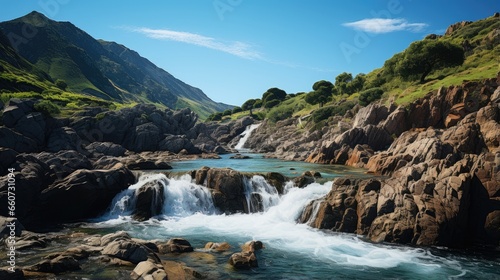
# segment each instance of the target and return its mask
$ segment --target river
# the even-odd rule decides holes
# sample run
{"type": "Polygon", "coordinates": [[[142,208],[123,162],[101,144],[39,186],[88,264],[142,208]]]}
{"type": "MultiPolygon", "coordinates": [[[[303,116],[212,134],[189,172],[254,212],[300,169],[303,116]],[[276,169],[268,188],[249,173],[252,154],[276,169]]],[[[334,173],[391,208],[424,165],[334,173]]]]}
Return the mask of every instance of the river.
{"type": "Polygon", "coordinates": [[[116,197],[109,213],[84,227],[99,231],[125,230],[135,237],[145,239],[167,239],[175,237],[183,237],[191,242],[196,252],[175,256],[174,260],[181,261],[212,279],[407,279],[498,279],[500,268],[498,255],[472,254],[440,248],[419,248],[389,244],[375,244],[353,234],[344,234],[313,229],[296,221],[307,203],[328,193],[331,187],[331,179],[338,176],[366,176],[362,170],[338,166],[329,166],[265,159],[261,155],[249,154],[251,159],[241,160],[231,159],[229,154],[218,160],[203,160],[173,163],[174,170],[180,171],[196,169],[202,166],[219,167],[230,167],[239,171],[258,172],[278,171],[290,177],[306,170],[319,170],[325,179],[323,183],[313,183],[302,189],[292,187],[289,183],[281,196],[259,176],[254,176],[246,181],[247,193],[258,192],[264,199],[264,211],[259,213],[227,215],[219,213],[215,208],[209,192],[205,187],[194,184],[188,175],[170,178],[160,173],[148,173],[143,175],[137,183],[116,197]],[[161,182],[165,198],[162,214],[145,222],[136,222],[131,219],[135,190],[149,181],[161,182]],[[237,252],[242,244],[250,240],[260,240],[266,247],[257,254],[259,267],[248,271],[236,271],[226,263],[233,252],[237,252]],[[202,249],[207,242],[228,242],[233,249],[225,253],[207,253],[202,249]]]}

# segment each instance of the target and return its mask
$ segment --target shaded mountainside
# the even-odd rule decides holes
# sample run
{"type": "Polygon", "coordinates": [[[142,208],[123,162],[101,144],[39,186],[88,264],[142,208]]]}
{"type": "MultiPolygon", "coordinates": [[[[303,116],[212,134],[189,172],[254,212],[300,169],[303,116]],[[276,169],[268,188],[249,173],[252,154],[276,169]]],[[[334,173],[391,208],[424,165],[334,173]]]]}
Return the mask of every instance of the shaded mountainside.
{"type": "Polygon", "coordinates": [[[135,52],[115,43],[96,40],[86,33],[69,22],[57,22],[49,19],[40,13],[33,12],[23,17],[0,23],[0,27],[10,40],[20,55],[33,64],[50,75],[54,80],[59,79],[63,80],[67,83],[70,90],[80,93],[84,93],[107,100],[122,102],[140,102],[161,104],[172,109],[189,107],[199,114],[202,119],[211,113],[229,108],[230,106],[214,102],[199,89],[189,86],[155,65],[135,52]],[[18,34],[26,34],[29,29],[29,38],[22,37],[18,34]]]}

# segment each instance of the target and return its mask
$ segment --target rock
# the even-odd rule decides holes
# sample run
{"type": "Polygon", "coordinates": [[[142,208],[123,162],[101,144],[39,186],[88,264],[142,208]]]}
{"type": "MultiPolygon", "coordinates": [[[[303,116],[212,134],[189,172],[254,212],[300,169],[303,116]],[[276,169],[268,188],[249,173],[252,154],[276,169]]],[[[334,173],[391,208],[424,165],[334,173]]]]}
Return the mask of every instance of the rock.
{"type": "Polygon", "coordinates": [[[58,180],[62,180],[67,176],[79,169],[92,169],[92,164],[90,160],[84,155],[74,150],[66,150],[53,153],[43,152],[37,155],[37,158],[47,164],[50,168],[55,174],[58,180]]]}
{"type": "Polygon", "coordinates": [[[360,109],[359,110],[354,119],[353,128],[360,127],[364,127],[368,125],[378,125],[381,121],[386,119],[389,114],[389,108],[378,104],[373,103],[369,105],[360,109]]]}
{"type": "Polygon", "coordinates": [[[279,194],[283,194],[285,185],[288,180],[285,176],[280,173],[276,172],[270,172],[265,175],[265,177],[266,181],[271,185],[275,187],[279,194]]]}
{"type": "Polygon", "coordinates": [[[162,254],[173,253],[181,253],[192,252],[195,250],[194,249],[188,241],[182,238],[170,238],[166,243],[158,244],[158,248],[160,253],[162,254]]]}
{"type": "Polygon", "coordinates": [[[138,152],[145,151],[154,151],[158,149],[158,144],[160,141],[160,130],[157,126],[152,123],[147,123],[136,126],[134,131],[128,135],[124,142],[124,146],[128,149],[132,151],[138,152]]]}
{"type": "Polygon", "coordinates": [[[24,229],[24,227],[16,218],[0,216],[0,236],[15,236],[19,237],[24,229]]]}
{"type": "Polygon", "coordinates": [[[183,135],[167,135],[159,144],[159,149],[165,151],[169,151],[174,153],[178,153],[182,150],[186,150],[189,154],[197,154],[201,153],[201,151],[193,145],[193,143],[183,135]]]}
{"type": "Polygon", "coordinates": [[[227,251],[231,248],[230,244],[226,242],[218,243],[212,242],[208,242],[204,247],[205,250],[216,251],[220,252],[227,251]]]}
{"type": "Polygon", "coordinates": [[[99,154],[116,157],[124,156],[127,151],[127,150],[120,145],[109,142],[94,142],[86,146],[86,150],[90,151],[89,152],[95,154],[93,155],[99,154]]]}
{"type": "Polygon", "coordinates": [[[15,150],[7,148],[1,147],[0,148],[0,169],[1,167],[0,176],[3,176],[7,174],[8,174],[8,168],[10,168],[14,163],[18,154],[15,150]]]}
{"type": "Polygon", "coordinates": [[[69,127],[58,127],[51,132],[48,138],[47,143],[46,151],[53,152],[55,153],[64,150],[75,150],[80,152],[84,152],[81,146],[82,140],[74,129],[69,127]]]}
{"type": "Polygon", "coordinates": [[[461,22],[460,22],[450,25],[447,29],[445,33],[445,36],[447,36],[451,35],[456,31],[472,23],[471,21],[463,21],[461,22]]]}
{"type": "Polygon", "coordinates": [[[228,263],[236,269],[250,269],[256,267],[258,267],[258,262],[254,252],[252,251],[244,251],[246,252],[235,253],[231,256],[228,263]]]}
{"type": "Polygon", "coordinates": [[[348,159],[345,163],[345,165],[350,166],[362,168],[363,167],[367,164],[370,158],[374,155],[374,151],[367,145],[356,145],[350,154],[348,159]]]}
{"type": "Polygon", "coordinates": [[[40,150],[40,145],[36,141],[21,134],[11,129],[4,127],[0,127],[0,146],[5,148],[9,148],[14,150],[20,153],[27,152],[35,152],[40,150]]]}
{"type": "Polygon", "coordinates": [[[130,236],[127,232],[123,231],[119,231],[117,232],[108,234],[94,240],[89,243],[89,245],[98,246],[105,246],[112,242],[112,241],[125,240],[131,240],[130,236]]]}
{"type": "Polygon", "coordinates": [[[408,119],[408,113],[404,107],[400,106],[395,110],[381,123],[381,127],[390,135],[400,136],[404,132],[411,128],[410,123],[408,119]]]}
{"type": "Polygon", "coordinates": [[[71,257],[67,256],[60,256],[51,260],[45,260],[38,263],[32,266],[27,268],[27,270],[46,273],[50,273],[59,274],[65,272],[72,271],[81,270],[79,262],[75,259],[71,257]]]}
{"type": "MultiPolygon", "coordinates": [[[[38,199],[41,191],[53,180],[49,167],[44,163],[32,155],[18,154],[14,163],[9,167],[14,169],[14,174],[16,182],[16,216],[25,227],[29,228],[30,226],[26,219],[30,210],[38,199]]],[[[8,205],[8,177],[4,176],[0,178],[0,204],[4,205],[8,205]]],[[[7,212],[7,207],[4,208],[0,208],[0,215],[5,216],[9,216],[7,212]]]]}
{"type": "Polygon", "coordinates": [[[234,154],[236,155],[230,157],[230,159],[251,159],[251,157],[247,155],[238,154],[234,154]]]}
{"type": "Polygon", "coordinates": [[[467,112],[465,108],[465,104],[463,103],[454,104],[447,116],[444,123],[445,127],[448,128],[455,125],[465,116],[467,112]]]}
{"type": "Polygon", "coordinates": [[[141,279],[161,280],[165,280],[169,279],[166,272],[161,264],[157,264],[150,261],[143,261],[139,263],[138,263],[130,275],[132,279],[136,280],[141,279]]]}
{"type": "Polygon", "coordinates": [[[31,99],[24,99],[12,98],[7,105],[3,110],[3,114],[2,117],[4,125],[10,128],[14,128],[17,123],[25,116],[29,114],[34,111],[34,107],[35,101],[31,99]]]}
{"type": "Polygon", "coordinates": [[[158,257],[154,255],[154,253],[145,246],[131,240],[116,240],[112,241],[105,246],[102,251],[102,254],[118,258],[122,260],[128,261],[135,264],[148,260],[148,258],[157,259],[158,257]]]}
{"type": "Polygon", "coordinates": [[[214,203],[217,208],[223,212],[228,213],[234,213],[241,212],[248,213],[249,211],[245,195],[245,189],[243,181],[244,175],[237,171],[228,168],[222,169],[218,169],[212,168],[207,171],[206,181],[207,183],[207,187],[213,190],[212,193],[214,199],[214,203]]]}
{"type": "Polygon", "coordinates": [[[242,247],[242,251],[249,251],[254,252],[263,249],[264,247],[263,243],[260,241],[247,241],[242,247]]]}
{"type": "Polygon", "coordinates": [[[22,280],[26,279],[23,271],[19,269],[15,269],[14,272],[8,270],[0,269],[0,279],[9,280],[22,280]]]}
{"type": "Polygon", "coordinates": [[[33,206],[30,217],[30,222],[43,223],[67,222],[91,218],[96,216],[106,210],[113,198],[121,191],[125,189],[130,185],[135,182],[135,176],[127,169],[118,164],[114,169],[108,170],[91,170],[81,169],[72,173],[64,179],[49,187],[41,192],[36,204],[33,206]]]}
{"type": "Polygon", "coordinates": [[[349,130],[345,132],[336,138],[334,141],[340,145],[345,144],[353,148],[359,144],[367,144],[375,150],[381,150],[387,148],[393,141],[392,137],[383,129],[372,125],[368,125],[361,128],[356,127],[349,130]]]}
{"type": "Polygon", "coordinates": [[[309,176],[305,176],[303,175],[293,179],[293,180],[295,187],[302,188],[303,188],[309,185],[310,184],[314,183],[315,181],[314,177],[309,176]]]}
{"type": "Polygon", "coordinates": [[[134,219],[140,221],[144,221],[149,219],[154,216],[161,214],[164,202],[164,191],[163,184],[157,180],[153,182],[149,182],[137,189],[135,194],[136,200],[136,205],[132,215],[134,219]]]}

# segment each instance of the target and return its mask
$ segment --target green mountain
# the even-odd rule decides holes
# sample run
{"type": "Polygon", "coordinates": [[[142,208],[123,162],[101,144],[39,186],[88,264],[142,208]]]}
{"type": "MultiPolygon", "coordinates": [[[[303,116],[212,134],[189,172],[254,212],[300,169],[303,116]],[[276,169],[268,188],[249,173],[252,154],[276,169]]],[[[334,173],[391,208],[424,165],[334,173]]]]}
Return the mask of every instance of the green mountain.
{"type": "Polygon", "coordinates": [[[71,92],[83,94],[118,103],[151,103],[175,109],[189,107],[203,118],[216,111],[222,111],[233,106],[215,102],[208,97],[199,89],[191,86],[177,79],[148,60],[142,57],[136,52],[116,43],[97,40],[69,22],[56,22],[37,12],[32,12],[26,16],[9,21],[0,23],[0,28],[14,46],[18,54],[39,69],[48,74],[52,80],[63,80],[71,92]]]}

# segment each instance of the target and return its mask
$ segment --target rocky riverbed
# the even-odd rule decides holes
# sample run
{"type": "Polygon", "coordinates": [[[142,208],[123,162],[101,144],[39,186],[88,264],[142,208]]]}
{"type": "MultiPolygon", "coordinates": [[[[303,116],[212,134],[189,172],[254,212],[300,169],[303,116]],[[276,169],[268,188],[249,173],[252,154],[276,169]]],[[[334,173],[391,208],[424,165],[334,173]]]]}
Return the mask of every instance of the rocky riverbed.
{"type": "MultiPolygon", "coordinates": [[[[334,180],[328,194],[316,198],[302,209],[297,221],[315,228],[362,235],[374,242],[389,242],[422,246],[444,246],[458,248],[485,246],[495,250],[500,244],[500,77],[479,82],[466,82],[460,86],[442,88],[404,107],[391,104],[373,104],[362,108],[357,106],[341,117],[333,117],[325,127],[308,131],[302,125],[307,119],[291,118],[276,124],[265,121],[248,137],[247,147],[272,157],[326,164],[339,164],[365,168],[370,173],[384,176],[369,179],[347,178],[334,180]]],[[[3,109],[0,143],[0,205],[9,205],[9,178],[15,177],[15,215],[10,215],[6,206],[0,209],[0,216],[16,216],[21,244],[38,244],[45,247],[64,232],[38,236],[32,232],[47,231],[61,225],[95,218],[108,210],[113,199],[138,181],[138,170],[155,170],[168,173],[172,161],[185,159],[218,158],[218,154],[230,152],[245,128],[256,121],[248,117],[227,123],[199,123],[195,114],[188,110],[172,111],[145,105],[114,111],[92,108],[68,118],[52,118],[34,110],[34,100],[12,99],[3,109]]],[[[207,187],[216,208],[224,214],[250,213],[250,205],[244,191],[247,175],[234,170],[203,168],[189,173],[194,183],[207,187]]],[[[55,246],[44,260],[22,266],[27,271],[55,273],[62,266],[70,270],[82,264],[81,258],[100,261],[114,255],[103,253],[108,243],[90,245],[83,239],[65,235],[63,243],[76,243],[75,248],[55,246]]],[[[129,237],[124,239],[115,249],[143,248],[143,255],[156,261],[141,265],[141,269],[163,275],[165,264],[154,257],[158,253],[150,241],[134,241],[129,237]]],[[[143,195],[134,219],[144,222],[156,214],[152,205],[158,195],[154,184],[139,191],[143,195]]],[[[261,175],[278,194],[282,193],[289,178],[277,173],[271,173],[261,175]]],[[[314,171],[292,179],[297,189],[315,183],[314,171]]],[[[237,257],[252,260],[252,253],[242,253],[237,257]]],[[[263,198],[255,195],[256,209],[263,198]]],[[[10,232],[8,228],[3,232],[6,242],[10,232]]],[[[131,261],[123,256],[120,261],[131,261]]],[[[181,264],[177,270],[185,271],[181,264]]]]}

